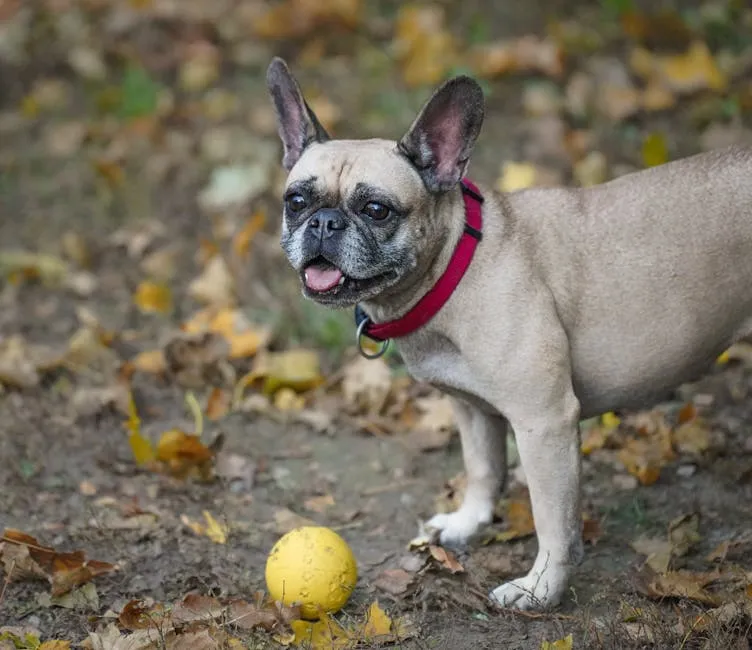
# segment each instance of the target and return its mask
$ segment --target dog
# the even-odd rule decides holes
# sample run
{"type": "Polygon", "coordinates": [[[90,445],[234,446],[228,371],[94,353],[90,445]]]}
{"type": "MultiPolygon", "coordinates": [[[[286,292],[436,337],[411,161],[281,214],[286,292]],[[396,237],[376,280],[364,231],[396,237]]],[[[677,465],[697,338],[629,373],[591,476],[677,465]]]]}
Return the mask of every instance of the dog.
{"type": "Polygon", "coordinates": [[[558,605],[583,554],[579,483],[581,474],[579,421],[608,411],[643,407],[664,397],[679,385],[699,377],[728,346],[752,333],[752,149],[734,146],[635,172],[590,188],[534,188],[505,193],[477,187],[464,177],[484,116],[484,95],[478,83],[467,75],[450,79],[435,91],[401,139],[331,140],[303,97],[285,62],[276,57],[268,67],[267,82],[277,118],[287,176],[280,245],[300,277],[305,297],[335,308],[358,307],[358,334],[383,343],[395,337],[410,374],[450,395],[459,430],[467,481],[465,499],[456,512],[435,515],[429,522],[445,545],[462,546],[491,521],[496,499],[506,480],[506,434],[513,431],[530,494],[538,544],[537,556],[528,574],[495,588],[489,597],[500,606],[539,611],[558,605]]]}

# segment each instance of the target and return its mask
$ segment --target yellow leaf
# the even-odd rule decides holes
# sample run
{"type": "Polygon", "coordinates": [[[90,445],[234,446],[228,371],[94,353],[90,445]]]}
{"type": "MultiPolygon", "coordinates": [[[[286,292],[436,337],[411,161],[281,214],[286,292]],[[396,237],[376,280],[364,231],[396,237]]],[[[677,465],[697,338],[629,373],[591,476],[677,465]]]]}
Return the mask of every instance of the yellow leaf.
{"type": "Polygon", "coordinates": [[[226,415],[230,409],[231,401],[231,395],[226,391],[218,387],[214,387],[207,400],[206,415],[210,420],[216,420],[220,419],[226,415]]]}
{"type": "Polygon", "coordinates": [[[189,434],[177,429],[172,429],[163,433],[157,445],[156,456],[159,461],[165,464],[170,473],[175,477],[182,478],[193,472],[197,473],[199,477],[205,480],[210,478],[214,456],[214,452],[203,444],[197,436],[189,434]]]}
{"type": "Polygon", "coordinates": [[[132,367],[139,371],[154,374],[159,374],[166,371],[166,361],[162,350],[148,350],[137,354],[131,361],[132,367]]]}
{"type": "Polygon", "coordinates": [[[524,492],[521,497],[507,499],[506,506],[505,519],[509,529],[495,535],[494,540],[504,542],[531,535],[535,532],[534,521],[528,492],[524,492]]]}
{"type": "Polygon", "coordinates": [[[220,544],[225,544],[226,542],[229,531],[229,527],[220,523],[213,517],[209,511],[204,510],[203,515],[206,521],[205,535],[214,542],[220,544]]]}
{"type": "Polygon", "coordinates": [[[155,454],[151,442],[141,434],[140,427],[141,423],[132,394],[130,394],[128,407],[129,413],[129,417],[126,426],[129,431],[129,443],[135,460],[138,465],[145,465],[155,460],[155,454]]]}
{"type": "Polygon", "coordinates": [[[291,388],[283,387],[274,394],[274,407],[281,411],[299,411],[303,409],[305,405],[305,398],[299,395],[291,388]]]}
{"type": "Polygon", "coordinates": [[[236,359],[249,357],[254,355],[270,340],[270,332],[268,328],[258,328],[254,329],[244,316],[238,309],[225,308],[219,310],[209,322],[208,327],[209,331],[222,335],[230,345],[230,358],[236,359]]]}
{"type": "Polygon", "coordinates": [[[172,309],[172,296],[169,287],[163,284],[156,283],[149,281],[144,281],[138,286],[134,296],[134,302],[139,309],[143,312],[169,313],[172,309]]]}
{"type": "Polygon", "coordinates": [[[717,364],[722,365],[727,364],[730,358],[730,355],[728,350],[727,350],[717,357],[716,362],[717,364]]]}
{"type": "Polygon", "coordinates": [[[613,430],[618,428],[621,421],[619,417],[612,412],[605,412],[601,417],[601,422],[604,428],[608,430],[613,430]]]}
{"type": "Polygon", "coordinates": [[[312,350],[300,349],[294,349],[274,354],[269,356],[268,372],[265,378],[264,389],[265,394],[272,394],[281,388],[287,387],[299,392],[307,391],[319,385],[323,380],[320,371],[318,352],[312,350]]]}
{"type": "Polygon", "coordinates": [[[195,434],[199,439],[203,432],[203,414],[200,406],[194,394],[190,391],[185,394],[185,401],[187,406],[194,418],[194,428],[195,434]]]}
{"type": "Polygon", "coordinates": [[[362,635],[364,641],[374,640],[375,637],[385,636],[391,634],[392,623],[391,619],[379,605],[378,601],[374,601],[370,606],[368,612],[362,635]]]}
{"type": "Polygon", "coordinates": [[[48,640],[43,643],[39,646],[37,650],[69,650],[71,646],[70,641],[60,640],[48,640]]]}
{"type": "Polygon", "coordinates": [[[497,183],[497,189],[503,192],[510,192],[535,186],[537,173],[534,165],[526,163],[507,162],[503,164],[501,176],[497,183]]]}
{"type": "Polygon", "coordinates": [[[651,133],[644,138],[642,145],[642,156],[643,162],[646,167],[651,167],[661,165],[667,162],[669,157],[665,136],[659,133],[651,133]]]}
{"type": "Polygon", "coordinates": [[[327,614],[322,614],[320,621],[312,622],[300,620],[291,621],[290,625],[295,635],[294,641],[296,645],[309,648],[313,650],[336,650],[343,648],[350,647],[353,643],[347,632],[327,614]]]}
{"type": "Polygon", "coordinates": [[[232,246],[233,252],[235,256],[241,259],[246,259],[249,251],[250,244],[255,236],[264,226],[266,222],[266,214],[260,211],[253,214],[246,222],[243,228],[237,233],[233,239],[232,246]]]}
{"type": "Polygon", "coordinates": [[[675,90],[680,91],[684,90],[688,91],[706,88],[719,91],[724,90],[728,84],[728,80],[718,67],[707,45],[701,41],[693,42],[685,54],[666,57],[660,61],[660,66],[667,81],[675,90]]]}
{"type": "Polygon", "coordinates": [[[546,641],[542,641],[540,648],[542,650],[573,650],[573,635],[569,634],[568,636],[552,642],[546,641]]]}

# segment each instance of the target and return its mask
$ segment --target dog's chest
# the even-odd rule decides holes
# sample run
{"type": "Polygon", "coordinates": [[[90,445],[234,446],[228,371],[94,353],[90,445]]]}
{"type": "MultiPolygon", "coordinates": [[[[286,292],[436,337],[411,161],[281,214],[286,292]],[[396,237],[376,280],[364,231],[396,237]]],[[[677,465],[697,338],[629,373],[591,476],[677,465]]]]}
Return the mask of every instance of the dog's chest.
{"type": "Polygon", "coordinates": [[[483,384],[477,372],[473,372],[466,360],[455,347],[449,344],[438,342],[421,341],[420,343],[400,346],[400,351],[410,373],[412,377],[421,382],[428,383],[448,394],[474,403],[483,408],[490,408],[484,395],[483,384]]]}

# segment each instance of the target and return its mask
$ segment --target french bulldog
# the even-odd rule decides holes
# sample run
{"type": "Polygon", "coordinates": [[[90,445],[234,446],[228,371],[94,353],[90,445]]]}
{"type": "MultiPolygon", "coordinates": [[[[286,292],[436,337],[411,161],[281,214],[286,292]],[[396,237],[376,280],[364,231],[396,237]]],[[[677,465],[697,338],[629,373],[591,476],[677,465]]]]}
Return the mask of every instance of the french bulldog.
{"type": "Polygon", "coordinates": [[[495,588],[489,597],[502,606],[529,610],[556,607],[567,590],[570,576],[583,555],[579,489],[581,469],[578,422],[607,411],[643,407],[702,374],[731,343],[752,333],[752,149],[735,146],[639,171],[591,188],[532,188],[505,194],[462,181],[484,117],[484,96],[478,83],[466,75],[451,79],[434,92],[400,141],[330,139],[303,97],[284,60],[272,60],[266,78],[277,117],[287,175],[281,236],[282,249],[301,279],[305,297],[335,308],[359,306],[365,323],[374,328],[414,317],[419,306],[449,274],[469,231],[475,238],[469,261],[464,254],[460,275],[417,325],[398,335],[399,350],[412,376],[443,389],[452,398],[461,440],[468,487],[459,510],[437,515],[428,522],[445,545],[464,545],[492,518],[496,499],[506,479],[506,434],[513,431],[530,494],[538,544],[537,556],[528,574],[495,588]],[[467,225],[473,203],[482,217],[482,228],[467,225]]]}

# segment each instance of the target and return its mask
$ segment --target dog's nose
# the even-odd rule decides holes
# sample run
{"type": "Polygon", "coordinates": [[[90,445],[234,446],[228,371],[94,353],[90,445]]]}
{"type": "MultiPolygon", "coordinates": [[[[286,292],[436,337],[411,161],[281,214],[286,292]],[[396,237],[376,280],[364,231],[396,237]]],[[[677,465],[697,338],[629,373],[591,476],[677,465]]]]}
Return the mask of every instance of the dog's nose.
{"type": "Polygon", "coordinates": [[[312,216],[307,227],[324,237],[331,237],[335,232],[343,230],[348,226],[343,212],[338,209],[326,208],[318,211],[312,216]]]}

